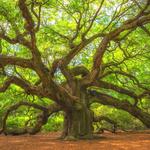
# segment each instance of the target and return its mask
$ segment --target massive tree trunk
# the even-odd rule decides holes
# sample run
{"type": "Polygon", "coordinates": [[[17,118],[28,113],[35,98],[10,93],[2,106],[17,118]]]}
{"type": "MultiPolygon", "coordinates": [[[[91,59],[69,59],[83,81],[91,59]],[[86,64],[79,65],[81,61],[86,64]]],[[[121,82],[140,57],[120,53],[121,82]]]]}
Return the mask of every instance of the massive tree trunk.
{"type": "Polygon", "coordinates": [[[64,127],[63,138],[71,140],[72,139],[80,139],[84,138],[87,139],[92,138],[93,129],[92,125],[93,119],[93,115],[90,109],[88,108],[90,107],[89,102],[84,92],[78,89],[75,91],[77,95],[80,95],[80,97],[78,105],[74,105],[76,106],[66,111],[65,112],[64,127]]]}
{"type": "Polygon", "coordinates": [[[70,111],[65,114],[64,127],[63,138],[68,139],[73,139],[88,138],[92,138],[92,125],[93,117],[89,109],[85,107],[86,108],[83,108],[79,110],[74,110],[70,111]]]}

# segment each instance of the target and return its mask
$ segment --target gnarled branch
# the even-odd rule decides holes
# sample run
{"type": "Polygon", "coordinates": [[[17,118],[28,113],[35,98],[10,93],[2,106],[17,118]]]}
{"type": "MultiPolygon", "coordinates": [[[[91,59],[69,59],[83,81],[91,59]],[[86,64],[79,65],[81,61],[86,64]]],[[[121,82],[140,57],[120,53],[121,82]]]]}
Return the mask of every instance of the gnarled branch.
{"type": "Polygon", "coordinates": [[[2,127],[0,131],[0,133],[11,134],[15,135],[19,135],[28,133],[30,134],[34,134],[40,131],[42,126],[47,123],[48,117],[52,114],[61,110],[61,107],[55,104],[50,105],[49,107],[45,107],[37,104],[25,101],[22,101],[15,104],[8,108],[6,112],[3,117],[2,122],[2,127]],[[36,109],[38,109],[42,111],[42,113],[40,113],[37,117],[37,121],[35,125],[32,129],[26,128],[27,127],[17,130],[7,131],[6,126],[6,122],[9,115],[12,111],[16,110],[20,107],[22,106],[25,106],[32,107],[36,109]]]}
{"type": "Polygon", "coordinates": [[[21,67],[26,68],[34,69],[32,60],[30,59],[26,59],[18,57],[12,56],[8,56],[0,54],[0,65],[4,67],[4,66],[9,65],[16,65],[21,67]]]}

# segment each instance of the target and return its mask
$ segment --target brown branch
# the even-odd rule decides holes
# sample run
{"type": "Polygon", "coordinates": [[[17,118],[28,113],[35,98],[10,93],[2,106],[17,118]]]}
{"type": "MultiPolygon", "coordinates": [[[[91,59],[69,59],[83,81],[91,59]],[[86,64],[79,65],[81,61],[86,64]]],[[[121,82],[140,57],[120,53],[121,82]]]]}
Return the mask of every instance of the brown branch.
{"type": "Polygon", "coordinates": [[[96,12],[92,18],[88,28],[86,30],[82,35],[82,38],[86,38],[85,37],[92,27],[94,22],[100,11],[103,5],[105,0],[102,0],[100,3],[100,4],[96,12]]]}
{"type": "Polygon", "coordinates": [[[109,71],[105,73],[98,78],[101,79],[109,75],[113,74],[117,74],[127,77],[131,80],[134,82],[132,83],[134,83],[139,87],[145,90],[149,90],[147,88],[142,85],[136,77],[131,74],[121,71],[109,71]]]}
{"type": "Polygon", "coordinates": [[[5,33],[0,32],[0,39],[4,39],[6,41],[11,44],[15,44],[19,42],[18,38],[17,37],[15,38],[11,38],[5,35],[5,33]]]}
{"type": "Polygon", "coordinates": [[[42,82],[43,82],[43,86],[46,88],[47,87],[49,87],[49,85],[52,85],[52,87],[56,87],[55,83],[52,80],[52,78],[49,73],[49,69],[46,67],[42,61],[41,54],[36,44],[36,37],[34,28],[35,24],[31,14],[26,3],[26,0],[19,0],[18,7],[19,5],[20,10],[22,13],[22,15],[25,21],[25,27],[26,31],[28,31],[30,33],[31,39],[28,43],[28,47],[31,52],[32,52],[34,67],[34,69],[39,76],[42,82]]]}
{"type": "Polygon", "coordinates": [[[18,103],[13,105],[9,107],[3,117],[2,122],[2,127],[0,131],[1,134],[3,132],[7,134],[19,135],[27,133],[31,134],[35,134],[40,131],[42,126],[47,123],[48,117],[52,114],[61,110],[61,109],[58,105],[54,104],[53,104],[46,108],[46,107],[33,103],[28,102],[24,101],[20,101],[22,102],[18,102],[18,103]],[[10,132],[11,131],[7,131],[6,127],[6,123],[8,116],[12,111],[16,110],[20,107],[22,106],[25,106],[32,107],[36,109],[38,109],[42,111],[42,113],[40,113],[37,117],[37,121],[34,127],[35,128],[30,129],[26,128],[19,130],[13,130],[10,132]]]}
{"type": "Polygon", "coordinates": [[[27,81],[14,76],[9,77],[5,82],[4,82],[2,86],[0,86],[0,92],[4,92],[13,84],[14,84],[20,87],[21,88],[28,94],[36,95],[40,97],[50,97],[48,98],[52,97],[51,98],[53,97],[52,94],[47,91],[45,92],[42,87],[37,86],[33,86],[27,81]]]}
{"type": "Polygon", "coordinates": [[[101,88],[110,89],[119,93],[122,94],[128,95],[129,97],[133,98],[135,102],[134,105],[135,106],[137,106],[138,102],[138,100],[139,100],[145,97],[150,95],[150,91],[149,89],[142,86],[138,81],[137,79],[137,85],[144,90],[141,94],[136,94],[136,93],[132,91],[121,87],[111,83],[109,83],[105,81],[98,80],[98,81],[92,83],[92,86],[95,86],[101,88]]]}
{"type": "Polygon", "coordinates": [[[32,60],[30,59],[26,59],[18,57],[12,56],[8,56],[0,54],[0,65],[4,67],[4,66],[9,65],[16,65],[21,67],[26,68],[34,69],[32,60]]]}
{"type": "Polygon", "coordinates": [[[147,28],[142,25],[141,27],[145,33],[147,33],[148,36],[150,36],[150,32],[147,28]]]}
{"type": "Polygon", "coordinates": [[[88,91],[89,95],[89,99],[91,100],[91,103],[96,102],[104,105],[111,106],[116,107],[114,108],[120,109],[126,111],[143,122],[143,124],[149,128],[150,128],[150,115],[147,113],[143,111],[139,108],[138,107],[133,105],[126,100],[120,100],[109,95],[98,92],[94,90],[90,90],[88,91]]]}
{"type": "Polygon", "coordinates": [[[33,19],[30,13],[26,4],[26,0],[19,0],[18,5],[22,13],[22,15],[26,22],[26,27],[25,27],[27,31],[29,31],[31,34],[33,32],[35,24],[34,26],[34,22],[33,19]]]}
{"type": "Polygon", "coordinates": [[[103,121],[103,120],[108,122],[112,124],[116,124],[116,122],[105,116],[95,116],[93,121],[95,122],[99,122],[103,121]]]}
{"type": "Polygon", "coordinates": [[[81,30],[82,29],[81,22],[83,14],[84,13],[79,12],[80,17],[79,18],[76,22],[76,29],[75,33],[72,38],[71,38],[69,42],[70,48],[73,48],[74,46],[73,41],[78,37],[80,29],[81,30]]]}
{"type": "Polygon", "coordinates": [[[2,39],[6,41],[11,44],[17,44],[18,43],[30,49],[31,50],[32,49],[32,45],[29,41],[24,38],[27,34],[28,36],[28,31],[26,31],[23,33],[22,34],[18,31],[15,38],[11,38],[7,35],[6,35],[5,31],[1,31],[3,32],[0,32],[0,39],[2,39]]]}
{"type": "Polygon", "coordinates": [[[105,121],[113,125],[113,128],[112,133],[115,133],[117,129],[117,122],[116,122],[113,120],[105,116],[95,116],[93,122],[98,122],[105,121]]]}
{"type": "Polygon", "coordinates": [[[41,113],[37,116],[37,120],[35,125],[34,128],[30,129],[27,129],[28,133],[30,134],[34,134],[38,133],[41,129],[43,125],[47,123],[49,117],[53,114],[57,112],[61,111],[61,107],[56,104],[53,104],[48,107],[46,107],[46,110],[41,113]]]}
{"type": "Polygon", "coordinates": [[[41,66],[42,62],[41,59],[41,55],[36,45],[36,39],[35,32],[34,28],[35,24],[31,14],[27,6],[26,1],[27,0],[19,0],[18,7],[19,5],[20,10],[22,13],[23,19],[24,17],[25,22],[24,26],[25,30],[29,32],[31,37],[31,41],[26,44],[26,45],[31,51],[34,59],[38,65],[40,64],[41,66]]]}
{"type": "Polygon", "coordinates": [[[115,91],[119,93],[127,95],[135,99],[137,99],[138,96],[133,92],[124,88],[118,86],[111,83],[109,83],[105,81],[99,81],[101,80],[95,82],[91,85],[94,86],[102,88],[109,89],[110,89],[115,91]]]}
{"type": "Polygon", "coordinates": [[[36,18],[38,23],[37,22],[37,26],[35,28],[35,32],[38,32],[40,27],[41,19],[41,9],[43,4],[42,3],[37,3],[36,1],[32,0],[31,7],[31,11],[36,18]],[[37,14],[34,9],[36,3],[37,4],[39,5],[39,8],[37,9],[39,9],[37,14]]]}
{"type": "Polygon", "coordinates": [[[96,39],[100,37],[104,37],[106,35],[102,33],[97,33],[99,34],[96,34],[87,39],[85,39],[85,40],[80,42],[78,45],[74,45],[74,46],[66,56],[61,59],[60,58],[61,64],[62,65],[67,66],[74,57],[85,47],[89,44],[96,39]]]}
{"type": "Polygon", "coordinates": [[[2,122],[2,130],[1,128],[0,133],[4,132],[6,128],[6,121],[8,117],[8,116],[11,112],[15,110],[19,107],[25,105],[26,106],[30,106],[31,108],[31,106],[37,109],[39,109],[43,111],[46,111],[46,108],[44,107],[33,103],[27,102],[21,101],[23,102],[20,102],[14,105],[9,107],[4,116],[2,122]]]}
{"type": "Polygon", "coordinates": [[[69,41],[70,39],[70,37],[68,37],[65,35],[51,28],[47,28],[49,29],[53,32],[52,33],[57,35],[61,38],[69,41]]]}
{"type": "Polygon", "coordinates": [[[109,42],[114,39],[118,36],[123,32],[127,30],[132,29],[145,24],[149,22],[150,22],[150,15],[148,14],[144,16],[138,15],[142,13],[139,13],[135,18],[131,19],[130,19],[127,21],[121,26],[108,34],[104,37],[99,45],[99,47],[98,47],[96,52],[94,56],[93,63],[92,71],[91,72],[86,79],[86,82],[84,83],[88,84],[89,82],[93,82],[94,79],[98,76],[100,69],[100,67],[102,63],[102,59],[107,47],[109,42]]]}
{"type": "Polygon", "coordinates": [[[150,90],[145,90],[145,91],[138,95],[139,100],[140,99],[147,96],[150,96],[150,90]]]}
{"type": "Polygon", "coordinates": [[[82,66],[77,66],[75,67],[74,67],[70,70],[74,76],[82,75],[82,77],[86,76],[89,72],[89,71],[86,67],[82,66]]]}

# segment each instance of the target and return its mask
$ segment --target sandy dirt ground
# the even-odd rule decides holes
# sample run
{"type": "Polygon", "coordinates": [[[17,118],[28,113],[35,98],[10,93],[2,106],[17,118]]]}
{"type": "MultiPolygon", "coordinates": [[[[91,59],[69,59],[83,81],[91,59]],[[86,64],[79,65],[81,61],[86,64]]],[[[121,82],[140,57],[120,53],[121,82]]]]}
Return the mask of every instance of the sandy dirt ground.
{"type": "Polygon", "coordinates": [[[99,139],[94,140],[90,140],[70,141],[63,141],[56,139],[58,138],[60,134],[58,133],[39,134],[37,135],[31,136],[27,135],[21,136],[8,136],[0,135],[0,150],[150,150],[150,132],[140,132],[136,133],[116,133],[118,134],[107,133],[101,134],[99,139]]]}

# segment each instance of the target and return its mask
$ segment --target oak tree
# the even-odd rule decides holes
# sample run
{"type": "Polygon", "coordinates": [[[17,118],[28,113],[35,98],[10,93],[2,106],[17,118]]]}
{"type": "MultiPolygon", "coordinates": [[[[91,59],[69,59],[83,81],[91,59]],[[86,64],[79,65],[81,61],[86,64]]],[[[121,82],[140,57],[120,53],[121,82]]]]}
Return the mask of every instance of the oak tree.
{"type": "Polygon", "coordinates": [[[126,111],[141,121],[149,128],[150,126],[150,114],[142,110],[139,106],[140,101],[150,96],[150,84],[148,81],[150,73],[149,67],[150,53],[150,45],[148,41],[150,37],[150,0],[58,0],[2,0],[0,4],[0,72],[2,81],[0,87],[0,92],[3,93],[10,88],[12,84],[24,90],[27,95],[34,95],[41,98],[46,98],[53,101],[53,104],[45,106],[23,100],[9,107],[3,117],[1,133],[6,131],[6,121],[10,113],[22,106],[26,106],[35,108],[42,111],[37,117],[37,121],[33,129],[26,128],[12,132],[15,134],[20,134],[27,133],[34,134],[40,131],[41,127],[46,123],[50,115],[55,112],[64,111],[64,129],[62,137],[66,139],[83,138],[93,138],[93,130],[92,123],[100,121],[103,119],[111,122],[109,119],[101,116],[95,116],[90,107],[92,103],[99,103],[103,105],[108,105],[126,111]]]}

